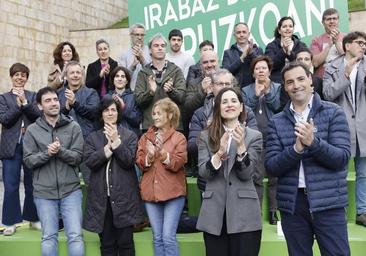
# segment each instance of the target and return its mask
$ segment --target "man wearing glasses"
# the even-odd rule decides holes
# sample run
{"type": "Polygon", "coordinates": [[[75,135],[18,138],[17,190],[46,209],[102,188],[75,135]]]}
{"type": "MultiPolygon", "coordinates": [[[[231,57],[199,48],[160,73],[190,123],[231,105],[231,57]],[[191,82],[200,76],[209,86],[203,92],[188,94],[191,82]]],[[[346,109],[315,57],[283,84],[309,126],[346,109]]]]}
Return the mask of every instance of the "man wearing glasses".
{"type": "Polygon", "coordinates": [[[356,175],[356,205],[357,211],[356,224],[362,225],[366,227],[366,139],[366,117],[365,113],[366,105],[366,88],[365,84],[366,68],[366,59],[364,55],[366,48],[366,34],[363,32],[356,31],[348,33],[343,39],[343,50],[345,54],[337,58],[327,65],[324,75],[323,82],[323,94],[325,99],[335,102],[342,107],[346,114],[351,136],[352,156],[354,160],[356,175]]]}
{"type": "Polygon", "coordinates": [[[339,15],[337,10],[333,8],[329,8],[324,11],[322,17],[322,23],[325,29],[325,33],[313,39],[310,48],[313,54],[313,63],[315,71],[315,75],[321,78],[323,77],[325,66],[324,68],[324,64],[331,61],[340,55],[344,53],[342,47],[342,40],[345,34],[339,31],[339,15]]]}
{"type": "Polygon", "coordinates": [[[122,54],[118,61],[118,65],[126,67],[130,71],[131,77],[130,88],[134,91],[138,73],[142,68],[146,64],[151,62],[148,46],[144,45],[145,27],[141,24],[137,23],[131,26],[130,29],[131,47],[127,51],[122,54]]]}

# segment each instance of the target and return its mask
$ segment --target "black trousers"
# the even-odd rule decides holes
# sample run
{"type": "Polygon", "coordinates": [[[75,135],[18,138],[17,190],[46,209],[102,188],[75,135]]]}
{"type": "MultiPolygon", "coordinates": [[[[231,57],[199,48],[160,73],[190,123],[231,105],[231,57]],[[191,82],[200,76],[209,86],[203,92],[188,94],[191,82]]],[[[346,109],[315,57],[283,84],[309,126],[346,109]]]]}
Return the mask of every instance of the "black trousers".
{"type": "Polygon", "coordinates": [[[133,238],[133,225],[125,228],[115,228],[113,221],[113,215],[111,205],[109,199],[107,203],[107,208],[104,221],[104,225],[102,233],[99,234],[100,240],[100,250],[102,256],[135,256],[135,250],[133,238]]]}
{"type": "Polygon", "coordinates": [[[297,195],[294,215],[281,211],[281,224],[286,240],[289,256],[313,256],[313,250],[314,236],[315,236],[322,256],[337,256],[335,255],[349,256],[350,252],[347,229],[347,221],[345,209],[341,208],[330,209],[317,212],[310,213],[308,199],[304,189],[299,189],[297,195]]]}
{"type": "Polygon", "coordinates": [[[206,256],[256,256],[259,254],[261,239],[262,230],[253,231],[249,232],[244,232],[232,234],[228,234],[225,220],[227,216],[224,216],[224,221],[222,229],[220,236],[213,235],[205,232],[203,233],[206,250],[206,256]]]}

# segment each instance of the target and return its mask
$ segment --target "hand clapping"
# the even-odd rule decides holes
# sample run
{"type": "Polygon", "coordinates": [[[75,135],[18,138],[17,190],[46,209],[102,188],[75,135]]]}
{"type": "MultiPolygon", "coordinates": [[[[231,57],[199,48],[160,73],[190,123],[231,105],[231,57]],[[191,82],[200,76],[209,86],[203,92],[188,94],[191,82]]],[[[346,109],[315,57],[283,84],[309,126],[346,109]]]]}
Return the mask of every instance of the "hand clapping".
{"type": "Polygon", "coordinates": [[[314,139],[314,124],[313,119],[309,119],[311,120],[308,122],[297,122],[295,125],[295,129],[296,141],[295,145],[296,149],[299,152],[303,152],[304,148],[311,145],[314,139]]]}

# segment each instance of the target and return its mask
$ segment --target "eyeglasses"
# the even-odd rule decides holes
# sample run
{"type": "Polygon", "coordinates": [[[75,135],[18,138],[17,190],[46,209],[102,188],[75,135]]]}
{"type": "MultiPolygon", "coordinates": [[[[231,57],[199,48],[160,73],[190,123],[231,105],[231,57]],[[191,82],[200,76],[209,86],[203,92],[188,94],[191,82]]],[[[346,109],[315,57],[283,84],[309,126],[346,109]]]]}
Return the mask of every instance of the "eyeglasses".
{"type": "Polygon", "coordinates": [[[325,21],[333,21],[331,20],[335,21],[339,19],[338,17],[329,17],[325,18],[325,21]]]}
{"type": "Polygon", "coordinates": [[[229,82],[224,83],[226,82],[219,82],[217,83],[213,83],[216,85],[222,87],[227,87],[231,86],[231,83],[229,82]]]}
{"type": "Polygon", "coordinates": [[[137,37],[143,37],[146,35],[144,34],[140,33],[142,34],[136,33],[131,34],[137,37]]]}
{"type": "Polygon", "coordinates": [[[366,48],[366,42],[364,41],[360,41],[356,40],[354,41],[353,42],[353,43],[357,43],[361,48],[366,48]]]}

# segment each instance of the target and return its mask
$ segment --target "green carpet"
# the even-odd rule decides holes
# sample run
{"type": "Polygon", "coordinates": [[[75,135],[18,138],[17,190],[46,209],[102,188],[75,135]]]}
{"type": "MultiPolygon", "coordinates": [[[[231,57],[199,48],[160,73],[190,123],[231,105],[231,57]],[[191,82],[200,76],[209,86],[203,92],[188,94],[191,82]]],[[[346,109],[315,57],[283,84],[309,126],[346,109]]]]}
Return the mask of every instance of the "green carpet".
{"type": "MultiPolygon", "coordinates": [[[[40,255],[40,241],[41,237],[39,231],[30,230],[26,227],[22,227],[17,229],[17,231],[14,236],[10,237],[0,236],[0,255],[5,256],[33,256],[40,255]]],[[[277,236],[276,227],[264,223],[260,256],[282,256],[287,255],[287,250],[284,238],[277,236]]],[[[201,256],[205,255],[202,233],[195,233],[191,234],[178,234],[178,239],[180,248],[181,256],[201,256]]],[[[365,255],[366,249],[366,228],[353,224],[348,224],[349,237],[351,248],[351,254],[354,256],[361,256],[365,255]]],[[[153,251],[151,230],[147,228],[144,232],[136,233],[134,237],[136,248],[136,256],[153,256],[153,251]]],[[[84,232],[84,237],[86,245],[86,256],[99,256],[99,239],[97,235],[89,232],[84,232]]],[[[59,232],[59,256],[67,256],[66,238],[63,232],[59,232]]],[[[320,256],[316,243],[314,245],[314,256],[320,256]]]]}

